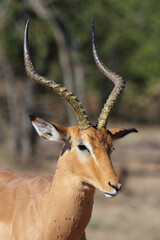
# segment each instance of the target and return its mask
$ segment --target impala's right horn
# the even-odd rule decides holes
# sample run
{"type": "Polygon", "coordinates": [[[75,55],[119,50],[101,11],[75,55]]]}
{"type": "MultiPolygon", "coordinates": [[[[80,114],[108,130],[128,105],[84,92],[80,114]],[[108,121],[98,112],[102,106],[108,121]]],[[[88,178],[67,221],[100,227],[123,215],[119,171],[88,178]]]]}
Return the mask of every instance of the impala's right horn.
{"type": "Polygon", "coordinates": [[[81,130],[83,130],[88,128],[92,126],[89,120],[84,108],[82,107],[82,103],[78,100],[76,96],[75,96],[69,91],[66,88],[59,84],[57,84],[53,81],[49,80],[48,79],[43,77],[38,74],[33,66],[30,56],[29,52],[28,41],[28,29],[29,19],[26,24],[24,35],[24,58],[25,68],[27,73],[29,77],[37,83],[38,83],[50,89],[66,100],[68,104],[70,104],[73,109],[75,113],[81,130]]]}
{"type": "Polygon", "coordinates": [[[125,86],[125,82],[124,79],[111,71],[104,65],[98,54],[97,48],[96,45],[95,32],[94,23],[93,21],[92,30],[92,50],[93,54],[96,64],[103,74],[111,80],[115,85],[105,104],[102,110],[98,120],[97,128],[105,128],[107,123],[109,113],[113,107],[114,104],[119,97],[125,86]]]}

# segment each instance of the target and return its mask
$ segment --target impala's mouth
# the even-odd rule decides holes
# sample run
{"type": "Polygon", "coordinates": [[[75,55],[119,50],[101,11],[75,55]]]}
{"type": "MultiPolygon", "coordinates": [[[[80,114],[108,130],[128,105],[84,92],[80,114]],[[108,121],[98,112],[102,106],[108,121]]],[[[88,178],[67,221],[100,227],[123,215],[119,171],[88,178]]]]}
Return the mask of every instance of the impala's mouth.
{"type": "Polygon", "coordinates": [[[117,195],[117,193],[113,194],[114,193],[103,192],[103,193],[107,198],[111,198],[117,195]]]}
{"type": "Polygon", "coordinates": [[[113,190],[115,191],[111,192],[103,192],[103,193],[107,198],[111,198],[117,195],[120,191],[113,190]]]}

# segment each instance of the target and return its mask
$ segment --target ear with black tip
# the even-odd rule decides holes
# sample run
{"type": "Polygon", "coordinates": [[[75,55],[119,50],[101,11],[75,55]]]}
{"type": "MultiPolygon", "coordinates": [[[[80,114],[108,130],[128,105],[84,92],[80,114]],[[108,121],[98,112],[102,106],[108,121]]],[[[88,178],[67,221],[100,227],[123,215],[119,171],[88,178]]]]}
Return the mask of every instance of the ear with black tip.
{"type": "Polygon", "coordinates": [[[32,123],[32,124],[37,132],[42,138],[52,141],[63,142],[67,141],[67,137],[68,133],[67,128],[63,127],[59,125],[42,119],[38,117],[32,116],[34,115],[31,115],[29,116],[32,123]]]}
{"type": "Polygon", "coordinates": [[[129,129],[111,129],[107,130],[108,133],[112,138],[114,140],[121,138],[130,133],[134,133],[132,132],[138,133],[137,129],[133,128],[129,129]]]}

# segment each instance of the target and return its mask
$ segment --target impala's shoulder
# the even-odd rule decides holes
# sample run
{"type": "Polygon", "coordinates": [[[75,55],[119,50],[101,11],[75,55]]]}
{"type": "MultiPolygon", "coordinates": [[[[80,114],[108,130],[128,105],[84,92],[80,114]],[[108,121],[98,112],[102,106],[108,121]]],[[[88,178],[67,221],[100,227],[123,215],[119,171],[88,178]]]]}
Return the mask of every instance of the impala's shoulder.
{"type": "Polygon", "coordinates": [[[46,187],[51,185],[53,178],[52,176],[32,176],[24,173],[20,173],[9,169],[0,169],[0,183],[1,187],[7,184],[9,186],[13,185],[11,186],[14,188],[19,187],[19,189],[24,188],[22,189],[27,189],[28,187],[31,189],[37,189],[37,191],[40,189],[46,188],[46,187]]]}
{"type": "Polygon", "coordinates": [[[30,184],[35,187],[40,187],[42,188],[48,186],[52,184],[53,176],[35,176],[37,177],[32,177],[30,180],[30,184]]]}
{"type": "Polygon", "coordinates": [[[9,182],[15,179],[27,179],[31,178],[31,176],[27,174],[17,172],[10,169],[5,168],[1,168],[0,171],[0,181],[4,181],[5,180],[9,182]]]}

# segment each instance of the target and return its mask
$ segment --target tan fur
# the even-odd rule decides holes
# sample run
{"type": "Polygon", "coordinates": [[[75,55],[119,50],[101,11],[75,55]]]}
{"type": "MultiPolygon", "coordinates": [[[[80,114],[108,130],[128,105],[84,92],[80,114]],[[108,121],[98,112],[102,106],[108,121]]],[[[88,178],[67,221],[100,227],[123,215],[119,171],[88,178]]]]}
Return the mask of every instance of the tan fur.
{"type": "Polygon", "coordinates": [[[59,132],[65,136],[66,140],[71,147],[71,150],[67,150],[59,159],[56,171],[54,177],[33,177],[23,174],[17,173],[7,169],[0,169],[0,239],[7,240],[55,240],[59,239],[66,240],[78,240],[86,239],[84,233],[91,216],[94,194],[96,188],[103,192],[109,192],[114,189],[108,184],[111,183],[118,187],[119,183],[118,178],[114,172],[110,158],[110,153],[112,145],[112,139],[105,129],[96,129],[92,127],[86,130],[80,131],[79,126],[64,128],[54,124],[59,132]],[[94,153],[94,157],[89,153],[84,159],[80,157],[76,146],[80,140],[87,142],[92,146],[94,153]]]}

